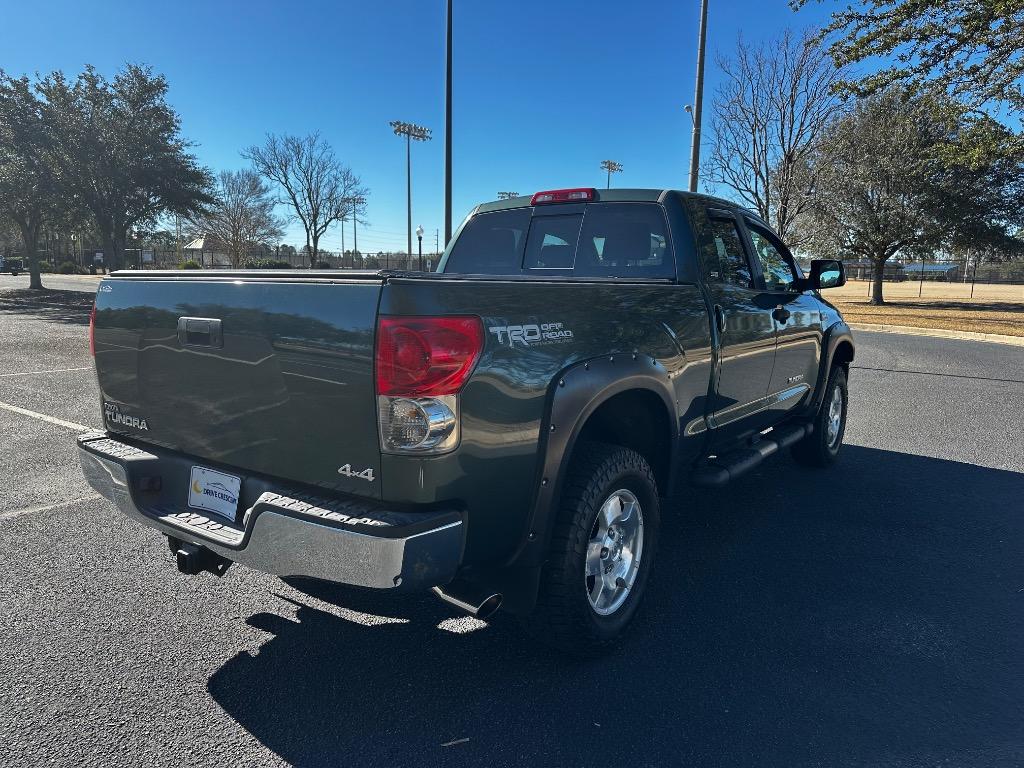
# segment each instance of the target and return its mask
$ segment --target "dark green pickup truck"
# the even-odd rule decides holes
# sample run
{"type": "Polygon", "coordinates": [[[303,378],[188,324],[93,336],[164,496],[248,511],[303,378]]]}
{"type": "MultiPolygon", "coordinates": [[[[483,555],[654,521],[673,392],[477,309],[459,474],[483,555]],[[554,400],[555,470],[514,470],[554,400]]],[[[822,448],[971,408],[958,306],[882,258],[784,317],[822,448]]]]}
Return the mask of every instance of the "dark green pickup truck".
{"type": "Polygon", "coordinates": [[[233,561],[286,577],[308,577],[378,589],[428,590],[482,618],[500,607],[522,616],[547,642],[583,650],[616,640],[634,616],[654,562],[659,535],[659,499],[696,485],[720,486],[786,446],[804,464],[828,465],[841,448],[847,409],[847,374],[855,352],[850,330],[818,290],[845,282],[840,261],[815,261],[806,276],[777,236],[756,216],[723,200],[674,191],[572,189],[481,205],[463,223],[434,273],[307,271],[119,272],[100,285],[90,331],[107,431],[82,435],[79,450],[88,481],[130,517],[166,535],[180,571],[223,573],[233,561]]]}

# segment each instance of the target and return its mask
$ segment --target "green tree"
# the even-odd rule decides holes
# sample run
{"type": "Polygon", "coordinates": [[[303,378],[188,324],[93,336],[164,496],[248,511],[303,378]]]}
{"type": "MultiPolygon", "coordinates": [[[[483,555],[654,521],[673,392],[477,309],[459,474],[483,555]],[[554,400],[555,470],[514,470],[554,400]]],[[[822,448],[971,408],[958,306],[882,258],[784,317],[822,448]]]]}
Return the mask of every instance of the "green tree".
{"type": "Polygon", "coordinates": [[[802,224],[805,248],[815,254],[839,257],[853,256],[870,261],[875,269],[871,303],[884,304],[882,279],[885,263],[898,253],[923,256],[944,248],[984,248],[1006,243],[1021,221],[1024,198],[1021,188],[1022,165],[1010,148],[992,145],[1013,142],[1016,137],[984,118],[972,118],[945,96],[911,96],[897,89],[889,89],[857,102],[849,113],[837,121],[814,152],[815,187],[808,219],[802,224]]]}
{"type": "Polygon", "coordinates": [[[180,137],[180,118],[166,100],[167,81],[144,66],[128,65],[110,81],[89,67],[72,82],[56,71],[36,85],[44,101],[42,112],[62,194],[79,201],[91,214],[111,267],[121,267],[129,230],[152,226],[161,216],[169,214],[194,215],[211,202],[211,176],[188,151],[188,143],[180,137]]]}
{"type": "MultiPolygon", "coordinates": [[[[1024,37],[1024,2],[1016,0],[859,0],[832,14],[832,22],[822,32],[830,42],[830,51],[838,65],[858,63],[873,57],[884,57],[892,63],[852,85],[860,95],[871,94],[896,83],[917,90],[940,87],[974,108],[990,102],[1002,102],[1018,112],[1024,111],[1024,57],[1021,50],[1024,37]]],[[[810,0],[789,0],[794,10],[803,6],[810,0]]]]}
{"type": "Polygon", "coordinates": [[[27,78],[15,79],[0,71],[0,215],[14,223],[18,229],[24,249],[24,257],[30,276],[30,289],[43,289],[39,269],[38,248],[45,226],[56,215],[57,191],[55,175],[49,161],[50,157],[49,135],[44,127],[41,104],[27,78]]]}

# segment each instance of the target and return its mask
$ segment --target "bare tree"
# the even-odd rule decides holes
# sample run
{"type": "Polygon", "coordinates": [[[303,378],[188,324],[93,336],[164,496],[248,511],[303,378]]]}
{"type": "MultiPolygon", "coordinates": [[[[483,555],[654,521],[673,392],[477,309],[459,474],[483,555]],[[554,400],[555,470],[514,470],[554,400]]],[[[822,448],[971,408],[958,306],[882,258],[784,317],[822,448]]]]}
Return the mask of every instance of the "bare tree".
{"type": "Polygon", "coordinates": [[[740,37],[734,57],[717,57],[724,78],[714,97],[713,144],[708,164],[710,181],[730,188],[742,201],[756,210],[784,238],[794,238],[794,223],[807,209],[814,182],[807,159],[826,126],[843,110],[843,103],[835,94],[835,85],[845,76],[810,33],[799,35],[787,31],[778,40],[752,47],[740,37]]]}
{"type": "Polygon", "coordinates": [[[215,238],[226,248],[233,267],[239,267],[245,254],[253,247],[269,245],[281,237],[283,222],[273,213],[276,203],[267,184],[257,171],[246,169],[239,171],[222,171],[218,178],[214,202],[205,213],[192,219],[193,225],[205,235],[215,238]]]}
{"type": "Polygon", "coordinates": [[[282,202],[289,204],[304,228],[311,269],[315,266],[319,250],[319,241],[332,224],[346,218],[351,214],[353,198],[365,197],[369,192],[362,186],[358,176],[338,159],[331,148],[316,132],[304,137],[267,135],[263,146],[251,146],[241,155],[252,162],[257,171],[280,187],[282,194],[282,202]]]}

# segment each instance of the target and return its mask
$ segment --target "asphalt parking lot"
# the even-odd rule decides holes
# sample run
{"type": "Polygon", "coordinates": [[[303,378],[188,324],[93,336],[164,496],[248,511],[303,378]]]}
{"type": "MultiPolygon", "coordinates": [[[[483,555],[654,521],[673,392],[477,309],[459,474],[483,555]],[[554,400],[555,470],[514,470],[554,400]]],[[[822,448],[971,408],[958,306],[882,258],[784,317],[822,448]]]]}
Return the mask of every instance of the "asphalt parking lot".
{"type": "Polygon", "coordinates": [[[637,628],[623,648],[601,660],[573,661],[532,646],[507,616],[486,624],[460,616],[428,595],[399,598],[278,580],[236,566],[223,579],[179,576],[161,537],[124,519],[82,479],[73,442],[77,430],[102,423],[85,333],[94,280],[50,277],[55,293],[25,297],[26,278],[0,277],[0,430],[0,758],[4,765],[539,765],[1020,766],[1024,755],[1024,347],[859,332],[846,448],[837,467],[810,472],[779,456],[725,492],[689,491],[670,501],[650,595],[637,628]]]}

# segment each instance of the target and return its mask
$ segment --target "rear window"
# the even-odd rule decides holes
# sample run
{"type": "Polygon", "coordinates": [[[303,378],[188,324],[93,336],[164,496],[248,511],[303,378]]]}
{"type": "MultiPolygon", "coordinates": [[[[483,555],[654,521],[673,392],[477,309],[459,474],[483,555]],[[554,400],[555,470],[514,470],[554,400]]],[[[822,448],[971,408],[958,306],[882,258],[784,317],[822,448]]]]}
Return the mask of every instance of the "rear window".
{"type": "Polygon", "coordinates": [[[514,209],[477,215],[466,224],[453,247],[445,268],[448,273],[503,274],[535,273],[561,274],[588,277],[615,277],[672,278],[675,274],[663,212],[659,205],[648,203],[590,203],[584,213],[562,214],[545,211],[545,215],[532,216],[530,208],[514,209]]]}
{"type": "Polygon", "coordinates": [[[518,274],[521,269],[526,234],[530,226],[532,212],[530,208],[521,208],[476,215],[464,226],[452,248],[445,266],[445,273],[503,275],[518,274]]]}

